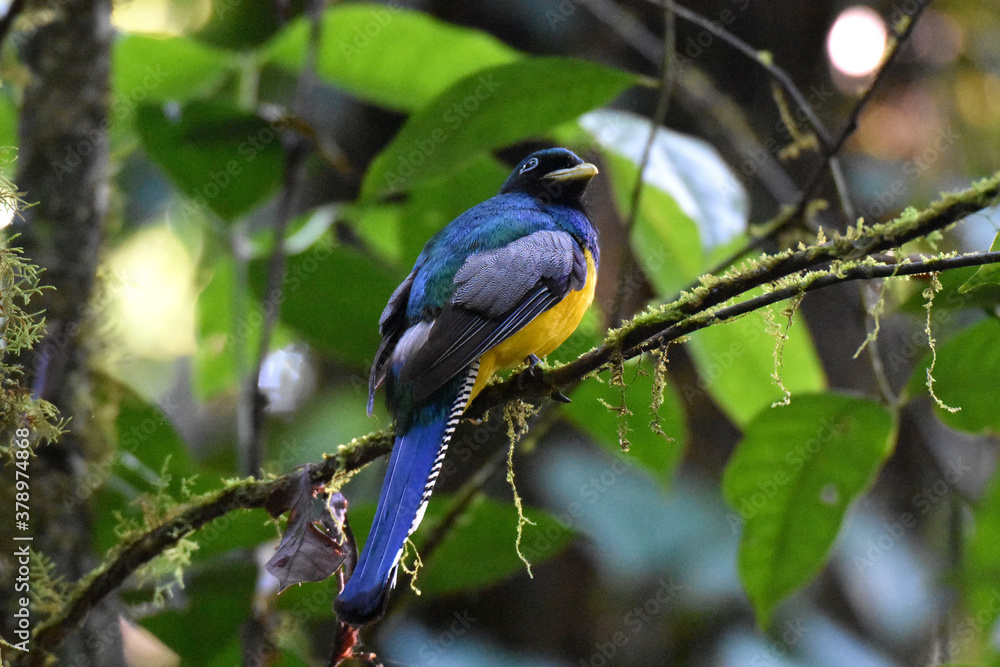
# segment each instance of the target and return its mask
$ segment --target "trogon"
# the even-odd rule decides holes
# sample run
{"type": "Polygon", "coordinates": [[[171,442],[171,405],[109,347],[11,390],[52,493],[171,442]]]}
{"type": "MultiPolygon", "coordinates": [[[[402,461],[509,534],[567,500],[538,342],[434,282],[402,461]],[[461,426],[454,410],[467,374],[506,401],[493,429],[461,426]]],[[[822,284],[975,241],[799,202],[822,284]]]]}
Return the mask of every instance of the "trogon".
{"type": "Polygon", "coordinates": [[[533,364],[559,346],[574,331],[593,298],[599,262],[598,234],[583,209],[582,195],[598,169],[563,147],[537,151],[519,163],[494,197],[462,213],[428,241],[408,276],[391,296],[378,324],[382,338],[370,373],[368,410],[371,415],[375,390],[384,384],[388,407],[396,422],[396,436],[371,530],[354,571],[334,604],[339,620],[359,627],[383,615],[407,538],[419,525],[453,432],[467,406],[496,371],[527,362],[533,364]]]}

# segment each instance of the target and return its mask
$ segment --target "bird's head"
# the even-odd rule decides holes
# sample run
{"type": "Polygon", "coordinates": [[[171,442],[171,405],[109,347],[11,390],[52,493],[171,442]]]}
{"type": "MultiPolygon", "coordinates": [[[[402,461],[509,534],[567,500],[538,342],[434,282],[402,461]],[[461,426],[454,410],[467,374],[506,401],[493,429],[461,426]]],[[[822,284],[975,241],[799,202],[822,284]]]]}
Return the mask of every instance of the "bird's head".
{"type": "Polygon", "coordinates": [[[571,151],[563,148],[552,148],[534,152],[518,164],[501,188],[500,194],[515,193],[526,193],[535,197],[545,204],[554,203],[577,206],[589,181],[598,173],[597,167],[584,161],[571,151]]]}

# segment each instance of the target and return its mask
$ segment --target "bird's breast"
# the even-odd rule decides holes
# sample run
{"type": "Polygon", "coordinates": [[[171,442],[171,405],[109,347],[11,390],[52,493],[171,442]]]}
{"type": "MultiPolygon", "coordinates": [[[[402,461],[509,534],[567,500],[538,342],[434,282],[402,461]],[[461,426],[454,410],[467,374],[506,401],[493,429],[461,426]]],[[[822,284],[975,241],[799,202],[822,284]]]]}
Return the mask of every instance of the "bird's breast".
{"type": "Polygon", "coordinates": [[[559,303],[536,317],[517,332],[482,355],[478,375],[469,402],[483,389],[495,371],[515,367],[532,354],[543,358],[561,345],[576,329],[593,300],[597,277],[597,269],[590,250],[585,250],[587,265],[586,281],[581,289],[569,292],[559,303]]]}

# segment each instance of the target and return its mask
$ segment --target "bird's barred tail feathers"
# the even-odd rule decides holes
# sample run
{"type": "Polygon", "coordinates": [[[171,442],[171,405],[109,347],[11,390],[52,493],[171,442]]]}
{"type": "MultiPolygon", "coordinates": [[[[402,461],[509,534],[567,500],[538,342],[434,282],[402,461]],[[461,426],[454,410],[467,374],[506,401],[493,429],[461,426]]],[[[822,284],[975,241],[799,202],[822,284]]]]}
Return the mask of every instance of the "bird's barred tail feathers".
{"type": "MultiPolygon", "coordinates": [[[[407,537],[419,526],[444,459],[449,441],[468,403],[478,373],[478,362],[474,362],[466,371],[456,396],[447,412],[437,419],[416,420],[407,433],[397,437],[391,455],[371,531],[354,572],[335,602],[335,610],[340,620],[355,626],[360,626],[377,619],[384,613],[390,592],[395,583],[399,563],[407,537]]],[[[440,410],[440,406],[428,405],[421,409],[425,411],[440,410]]]]}

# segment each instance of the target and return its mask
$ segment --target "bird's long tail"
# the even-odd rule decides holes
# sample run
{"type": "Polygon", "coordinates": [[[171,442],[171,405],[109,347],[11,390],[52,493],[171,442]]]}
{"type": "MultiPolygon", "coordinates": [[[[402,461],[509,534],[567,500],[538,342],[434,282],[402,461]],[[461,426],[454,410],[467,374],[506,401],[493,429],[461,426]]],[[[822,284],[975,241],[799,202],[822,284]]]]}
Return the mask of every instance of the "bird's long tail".
{"type": "Polygon", "coordinates": [[[354,572],[337,598],[334,607],[339,620],[358,627],[381,617],[385,610],[390,592],[395,583],[398,566],[406,539],[419,525],[444,458],[449,440],[468,402],[477,374],[477,363],[467,371],[450,406],[436,402],[424,406],[408,430],[396,438],[381,491],[372,528],[354,572]]]}

